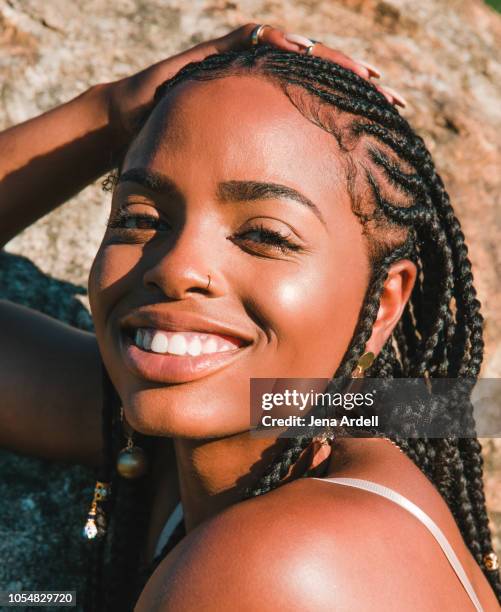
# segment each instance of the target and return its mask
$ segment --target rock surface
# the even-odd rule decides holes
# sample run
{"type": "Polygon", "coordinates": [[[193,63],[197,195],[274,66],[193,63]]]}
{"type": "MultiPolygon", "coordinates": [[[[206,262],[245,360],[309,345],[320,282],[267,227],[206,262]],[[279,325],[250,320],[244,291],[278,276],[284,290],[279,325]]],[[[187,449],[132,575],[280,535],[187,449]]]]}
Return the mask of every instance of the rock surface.
{"type": "MultiPolygon", "coordinates": [[[[497,199],[500,192],[501,64],[498,57],[501,40],[501,17],[478,0],[332,0],[203,0],[188,4],[178,0],[90,0],[84,3],[61,1],[0,0],[0,128],[22,121],[71,98],[95,83],[112,80],[133,72],[172,53],[249,21],[272,23],[319,40],[378,66],[384,74],[384,82],[400,91],[410,103],[403,113],[429,144],[467,235],[486,322],[486,355],[483,376],[499,377],[501,373],[501,321],[497,307],[500,302],[501,284],[496,276],[500,265],[501,224],[497,199]]],[[[58,279],[85,286],[91,261],[103,233],[109,200],[98,182],[15,238],[6,249],[30,257],[42,271],[58,279]]],[[[21,482],[26,482],[26,490],[42,492],[48,479],[41,474],[51,473],[47,504],[66,482],[80,504],[80,489],[61,471],[33,460],[16,459],[22,468],[21,482]]],[[[501,440],[486,440],[487,489],[490,513],[499,532],[501,521],[501,440]]],[[[20,572],[29,556],[36,554],[36,536],[22,532],[17,541],[24,554],[8,548],[4,538],[1,551],[20,572]]],[[[83,297],[76,288],[65,287],[71,297],[68,312],[52,313],[78,325],[89,324],[76,300],[83,297]]],[[[17,516],[27,519],[31,493],[23,492],[17,516]]],[[[16,515],[5,515],[5,501],[0,519],[2,537],[10,519],[16,523],[16,515]]],[[[45,541],[50,541],[53,525],[39,526],[38,532],[45,530],[45,541]]],[[[44,310],[44,291],[30,305],[44,310]]],[[[11,299],[25,300],[26,286],[11,299]]],[[[6,287],[3,294],[13,297],[12,288],[6,287]]],[[[5,585],[5,576],[0,568],[0,584],[5,585]]],[[[28,589],[32,574],[22,586],[28,589]]]]}
{"type": "MultiPolygon", "coordinates": [[[[86,468],[19,456],[5,451],[0,451],[0,572],[0,588],[4,590],[76,590],[79,598],[84,591],[88,562],[88,547],[81,536],[94,487],[94,471],[86,468]]],[[[85,307],[75,297],[85,293],[84,289],[71,283],[49,278],[26,258],[0,251],[0,299],[8,299],[27,307],[31,307],[81,329],[92,331],[92,321],[85,307]]]]}

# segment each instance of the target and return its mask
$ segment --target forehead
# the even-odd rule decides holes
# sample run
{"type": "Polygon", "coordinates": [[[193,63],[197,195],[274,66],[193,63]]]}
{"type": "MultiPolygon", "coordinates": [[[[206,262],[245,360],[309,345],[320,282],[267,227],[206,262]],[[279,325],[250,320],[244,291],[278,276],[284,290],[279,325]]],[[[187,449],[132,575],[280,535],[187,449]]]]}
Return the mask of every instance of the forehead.
{"type": "Polygon", "coordinates": [[[146,167],[162,172],[182,182],[184,176],[197,177],[202,183],[205,176],[214,182],[229,180],[261,180],[274,181],[300,190],[326,211],[333,202],[349,204],[344,156],[339,150],[336,139],[302,115],[278,86],[259,76],[237,75],[206,81],[187,81],[173,88],[159,103],[129,150],[123,168],[146,167]]]}

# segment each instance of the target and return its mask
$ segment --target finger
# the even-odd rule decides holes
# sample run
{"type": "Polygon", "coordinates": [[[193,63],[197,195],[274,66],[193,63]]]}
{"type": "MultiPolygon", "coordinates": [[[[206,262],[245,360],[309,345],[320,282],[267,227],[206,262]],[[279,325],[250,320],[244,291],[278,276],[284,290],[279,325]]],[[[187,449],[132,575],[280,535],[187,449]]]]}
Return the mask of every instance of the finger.
{"type": "Polygon", "coordinates": [[[400,106],[405,107],[407,106],[407,102],[405,98],[398,92],[392,88],[385,86],[384,88],[386,92],[388,92],[393,98],[394,99],[394,103],[400,106]]]}
{"type": "Polygon", "coordinates": [[[294,39],[294,34],[291,40],[290,36],[278,28],[272,27],[266,27],[262,32],[259,43],[274,46],[274,47],[289,51],[300,52],[306,48],[304,42],[301,42],[301,38],[310,43],[310,40],[300,36],[294,39]]]}
{"type": "MultiPolygon", "coordinates": [[[[315,43],[306,37],[296,34],[284,32],[278,28],[265,24],[259,35],[259,45],[266,44],[289,51],[304,52],[313,45],[311,54],[338,64],[368,81],[371,77],[381,77],[381,72],[369,63],[352,59],[340,51],[332,49],[319,42],[315,43]]],[[[244,25],[230,32],[224,36],[201,44],[191,50],[192,54],[196,53],[202,55],[201,59],[206,56],[215,53],[221,53],[232,50],[239,50],[246,49],[252,46],[252,33],[260,25],[252,22],[244,25]]],[[[394,95],[381,91],[389,102],[405,106],[405,100],[398,94],[394,95]]]]}
{"type": "MultiPolygon", "coordinates": [[[[252,33],[259,24],[249,23],[238,28],[219,38],[211,40],[201,43],[190,49],[176,56],[179,61],[189,62],[202,60],[206,57],[213,54],[222,53],[233,50],[235,51],[247,49],[252,47],[252,33]]],[[[285,37],[285,33],[277,28],[267,25],[261,31],[259,38],[259,44],[268,44],[287,51],[301,51],[304,47],[289,41],[285,37]]],[[[174,58],[170,58],[170,63],[174,58]]]]}
{"type": "Polygon", "coordinates": [[[251,37],[253,30],[260,24],[252,23],[248,23],[240,27],[219,38],[207,42],[202,44],[214,48],[216,53],[223,53],[232,50],[242,50],[248,47],[251,43],[251,37]]]}
{"type": "Polygon", "coordinates": [[[367,80],[369,79],[370,73],[368,69],[357,63],[340,51],[331,49],[318,41],[314,46],[311,52],[311,55],[336,63],[347,69],[352,71],[359,76],[367,80]]]}
{"type": "Polygon", "coordinates": [[[385,86],[384,87],[380,85],[373,83],[374,87],[382,94],[383,94],[388,101],[392,104],[400,106],[404,108],[408,105],[404,97],[393,89],[389,87],[385,86]]]}
{"type": "MultiPolygon", "coordinates": [[[[213,53],[221,53],[231,50],[239,50],[248,48],[253,45],[251,39],[254,29],[260,25],[252,22],[242,26],[220,38],[202,44],[203,51],[208,54],[213,53]]],[[[304,52],[314,42],[299,34],[286,33],[278,28],[265,24],[259,36],[259,44],[266,44],[289,51],[304,52]]],[[[314,44],[312,56],[313,55],[332,61],[354,72],[359,76],[366,79],[380,76],[380,71],[363,61],[359,62],[350,58],[340,51],[333,50],[319,42],[314,44]]]]}
{"type": "Polygon", "coordinates": [[[353,61],[362,66],[368,69],[370,73],[370,76],[374,78],[381,78],[382,74],[380,70],[376,67],[370,63],[364,60],[353,58],[353,61]]]}
{"type": "Polygon", "coordinates": [[[285,39],[291,42],[296,43],[305,48],[307,48],[315,44],[314,41],[302,35],[293,33],[285,33],[285,39]]]}
{"type": "MultiPolygon", "coordinates": [[[[217,50],[220,53],[231,50],[239,50],[246,49],[252,46],[252,33],[259,24],[252,23],[248,23],[220,38],[210,42],[217,50]]],[[[259,37],[259,45],[265,44],[290,51],[300,51],[303,47],[287,40],[283,31],[267,24],[261,24],[265,26],[261,30],[259,37]]]]}
{"type": "Polygon", "coordinates": [[[383,95],[390,104],[394,104],[395,103],[393,97],[381,86],[374,83],[374,87],[383,95]]]}

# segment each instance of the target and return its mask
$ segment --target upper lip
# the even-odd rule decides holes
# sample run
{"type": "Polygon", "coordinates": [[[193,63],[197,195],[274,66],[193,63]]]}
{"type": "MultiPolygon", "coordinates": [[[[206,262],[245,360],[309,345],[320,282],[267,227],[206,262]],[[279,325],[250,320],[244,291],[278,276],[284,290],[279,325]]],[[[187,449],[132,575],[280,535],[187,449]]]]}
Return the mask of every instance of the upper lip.
{"type": "Polygon", "coordinates": [[[205,316],[192,311],[182,311],[178,312],[170,311],[167,308],[151,307],[141,307],[120,318],[119,321],[120,328],[154,328],[165,331],[194,332],[223,335],[232,337],[247,345],[252,343],[254,339],[250,333],[246,330],[242,329],[236,325],[221,322],[210,316],[205,316]]]}

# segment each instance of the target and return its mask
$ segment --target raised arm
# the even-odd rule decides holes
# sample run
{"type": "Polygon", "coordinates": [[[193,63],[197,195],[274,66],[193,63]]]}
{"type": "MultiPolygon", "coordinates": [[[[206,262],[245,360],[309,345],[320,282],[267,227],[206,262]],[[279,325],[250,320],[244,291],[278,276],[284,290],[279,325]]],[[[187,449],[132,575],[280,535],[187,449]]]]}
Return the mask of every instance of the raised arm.
{"type": "Polygon", "coordinates": [[[40,116],[8,129],[0,134],[0,247],[29,225],[64,202],[102,174],[111,166],[115,145],[107,108],[107,85],[101,85],[92,88],[76,98],[40,116]]]}

